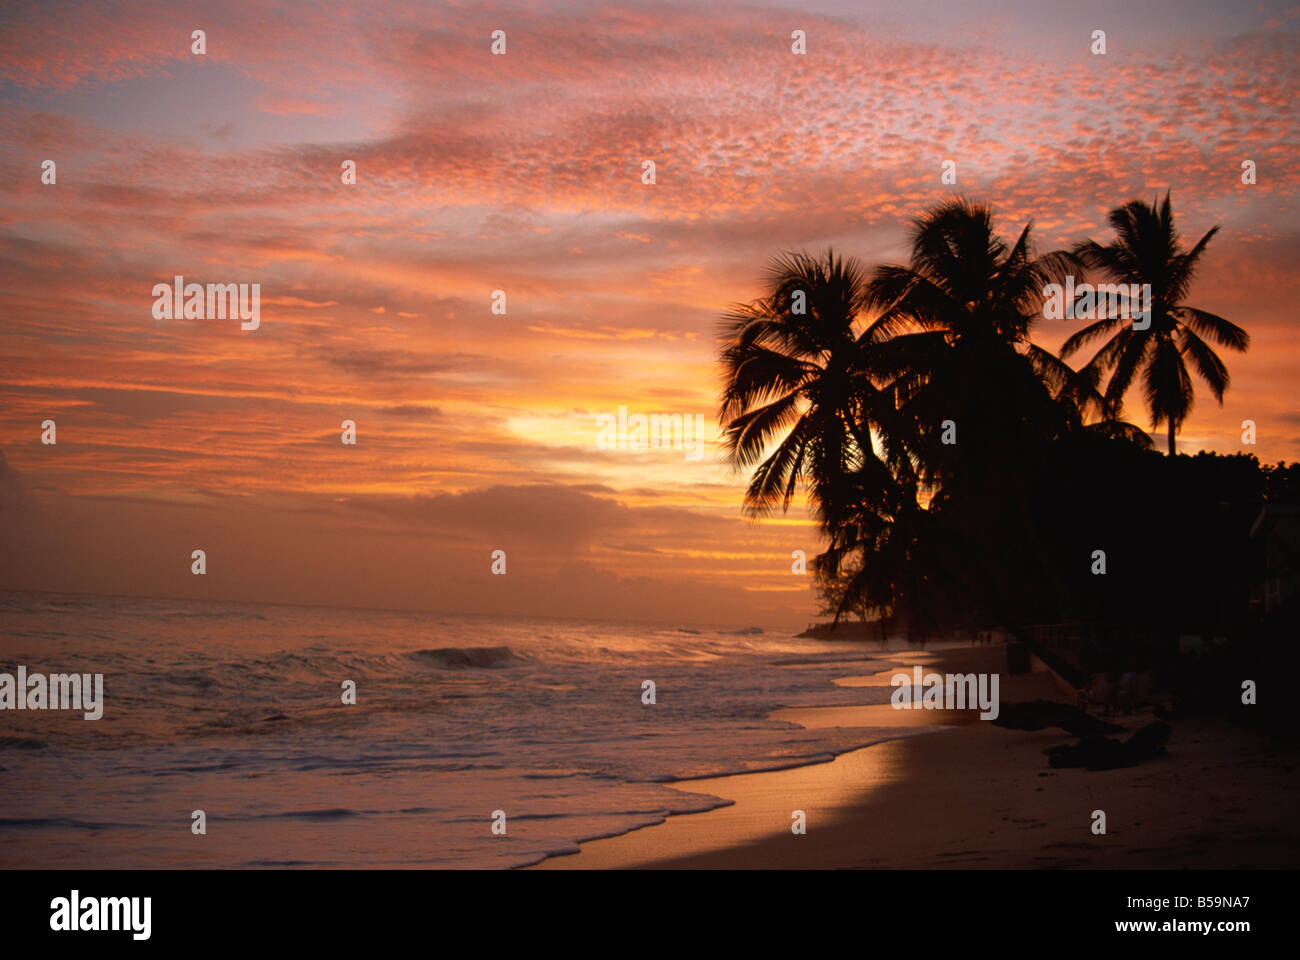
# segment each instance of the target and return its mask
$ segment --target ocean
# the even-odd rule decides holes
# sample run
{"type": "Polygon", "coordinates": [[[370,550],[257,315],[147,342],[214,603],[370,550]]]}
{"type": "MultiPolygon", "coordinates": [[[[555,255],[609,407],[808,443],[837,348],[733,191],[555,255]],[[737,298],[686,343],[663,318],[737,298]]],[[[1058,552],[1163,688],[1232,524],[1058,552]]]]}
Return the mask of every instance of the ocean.
{"type": "Polygon", "coordinates": [[[890,688],[836,687],[833,678],[901,666],[872,646],[707,627],[0,592],[0,673],[103,673],[103,717],[87,721],[75,710],[0,710],[0,867],[121,868],[186,867],[509,868],[576,851],[579,842],[656,824],[668,815],[710,809],[727,801],[673,788],[679,780],[823,762],[840,752],[917,731],[865,728],[810,730],[766,718],[778,707],[887,702],[890,688]],[[356,705],[342,703],[344,681],[355,683],[356,705]],[[646,680],[655,682],[655,704],[642,703],[646,680]],[[207,833],[192,828],[201,809],[207,833]]]}

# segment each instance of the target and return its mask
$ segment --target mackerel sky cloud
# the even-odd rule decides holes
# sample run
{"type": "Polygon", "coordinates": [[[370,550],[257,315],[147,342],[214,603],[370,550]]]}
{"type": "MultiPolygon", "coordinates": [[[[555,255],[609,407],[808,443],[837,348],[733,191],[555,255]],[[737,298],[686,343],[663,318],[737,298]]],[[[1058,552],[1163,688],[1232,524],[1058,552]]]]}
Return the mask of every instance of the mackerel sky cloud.
{"type": "MultiPolygon", "coordinates": [[[[1285,3],[1072,5],[1048,3],[577,4],[125,3],[35,3],[0,13],[0,153],[1,451],[0,521],[26,554],[0,567],[0,586],[199,596],[183,561],[200,541],[225,539],[242,558],[220,597],[458,609],[502,609],[501,587],[482,577],[491,548],[513,544],[509,607],[521,613],[566,609],[559,595],[596,615],[671,615],[723,622],[803,623],[814,611],[809,580],[789,574],[791,549],[819,549],[803,508],[757,526],[740,518],[742,482],[716,462],[716,323],[727,304],[757,296],[763,260],[786,249],[831,247],[869,263],[903,261],[910,218],[955,192],[990,204],[1005,236],[1031,220],[1040,250],[1108,237],[1106,211],[1171,189],[1185,243],[1221,223],[1190,300],[1250,330],[1252,351],[1227,359],[1233,380],[1222,409],[1203,389],[1180,439],[1183,450],[1239,451],[1242,419],[1257,421],[1261,460],[1300,458],[1296,168],[1300,8],[1285,3]],[[196,282],[261,283],[261,328],[244,333],[236,320],[154,320],[150,288],[177,275],[196,282]],[[636,411],[706,415],[707,453],[596,449],[596,417],[622,405],[636,411]],[[357,447],[339,444],[341,420],[357,421],[357,447]],[[39,423],[57,420],[58,446],[41,445],[39,423]],[[492,30],[507,31],[508,55],[489,55],[492,30]],[[808,55],[790,55],[791,30],[807,32],[808,55]],[[1107,31],[1107,55],[1089,53],[1092,30],[1107,31]],[[940,184],[940,165],[955,159],[959,185],[940,184]],[[194,29],[206,30],[207,55],[189,52],[194,29]],[[58,185],[41,184],[44,160],[57,161],[58,185]],[[489,312],[495,289],[508,292],[508,313],[489,312]],[[342,161],[356,161],[357,184],[340,183],[342,161]],[[1258,184],[1241,184],[1244,159],[1257,163],[1258,184]],[[642,160],[656,162],[657,183],[641,183],[642,160]]],[[[1043,321],[1036,338],[1054,349],[1074,330],[1074,321],[1043,321]]],[[[1135,392],[1127,416],[1147,425],[1135,392]]]]}

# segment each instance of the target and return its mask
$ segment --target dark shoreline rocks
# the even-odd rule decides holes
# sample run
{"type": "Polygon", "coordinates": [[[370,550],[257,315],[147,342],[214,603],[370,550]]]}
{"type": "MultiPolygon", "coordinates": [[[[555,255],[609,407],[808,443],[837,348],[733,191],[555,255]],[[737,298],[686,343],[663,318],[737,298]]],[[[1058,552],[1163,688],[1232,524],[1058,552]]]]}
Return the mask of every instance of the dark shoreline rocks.
{"type": "Polygon", "coordinates": [[[1141,728],[1125,741],[1098,735],[1083,738],[1078,744],[1048,748],[1049,765],[1055,768],[1081,767],[1092,771],[1131,767],[1167,754],[1165,745],[1172,731],[1168,723],[1156,721],[1141,728]]]}

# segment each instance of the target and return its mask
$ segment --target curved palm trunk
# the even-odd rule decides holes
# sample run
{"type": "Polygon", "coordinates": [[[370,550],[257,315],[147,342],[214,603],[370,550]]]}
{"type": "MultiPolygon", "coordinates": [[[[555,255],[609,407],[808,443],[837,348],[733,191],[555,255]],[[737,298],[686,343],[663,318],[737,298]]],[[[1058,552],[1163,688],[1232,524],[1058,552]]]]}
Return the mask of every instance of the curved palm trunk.
{"type": "Polygon", "coordinates": [[[1168,455],[1172,457],[1176,453],[1175,434],[1175,423],[1171,416],[1168,420],[1168,455]]]}

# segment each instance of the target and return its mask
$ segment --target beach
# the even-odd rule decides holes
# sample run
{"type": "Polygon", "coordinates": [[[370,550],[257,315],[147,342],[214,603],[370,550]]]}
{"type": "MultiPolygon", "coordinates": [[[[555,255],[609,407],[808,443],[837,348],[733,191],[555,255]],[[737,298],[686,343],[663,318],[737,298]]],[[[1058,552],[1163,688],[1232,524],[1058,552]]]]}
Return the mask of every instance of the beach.
{"type": "MultiPolygon", "coordinates": [[[[0,642],[13,675],[60,675],[74,665],[105,676],[93,708],[5,710],[1,748],[0,862],[11,868],[47,866],[337,869],[719,867],[1285,867],[1297,854],[1290,800],[1298,784],[1293,755],[1250,732],[1209,720],[1174,721],[1168,756],[1125,770],[1050,769],[1043,748],[1074,742],[1063,730],[1004,730],[969,710],[893,709],[891,676],[924,672],[999,675],[999,707],[1047,697],[1071,703],[1074,693],[1046,670],[1010,676],[1006,646],[943,643],[924,651],[877,644],[685,627],[208,603],[0,593],[0,642]],[[357,704],[341,702],[340,680],[356,679],[357,704]],[[1107,834],[1091,834],[1092,812],[1106,813],[1107,834]],[[191,832],[194,811],[204,811],[207,834],[191,832]],[[494,810],[506,814],[507,833],[493,833],[494,810]],[[647,677],[656,681],[656,703],[644,702],[647,677]],[[807,833],[790,832],[801,810],[807,833]]],[[[1134,730],[1153,718],[1142,711],[1113,719],[1134,730]]]]}
{"type": "MultiPolygon", "coordinates": [[[[732,804],[702,813],[667,817],[661,824],[582,844],[578,854],[550,858],[533,869],[982,868],[1285,868],[1293,866],[1299,846],[1291,798],[1300,781],[1292,754],[1262,736],[1216,719],[1175,720],[1167,755],[1132,768],[1101,771],[1049,768],[1044,749],[1076,741],[1059,727],[1032,732],[998,727],[968,711],[904,711],[878,704],[777,711],[772,717],[806,726],[927,726],[925,733],[844,752],[828,763],[785,770],[680,782],[672,786],[731,800],[732,804]],[[806,835],[792,833],[792,812],[806,813],[806,835]],[[1106,834],[1093,834],[1095,810],[1106,812],[1106,834]]],[[[1000,672],[1002,705],[1042,698],[1073,702],[1065,685],[1044,668],[1016,676],[1007,675],[1005,645],[948,649],[908,660],[940,673],[1000,672]]],[[[1149,708],[1106,718],[1132,731],[1155,719],[1149,708]]],[[[840,687],[887,685],[891,670],[878,675],[840,677],[840,687]]]]}
{"type": "MultiPolygon", "coordinates": [[[[835,684],[838,676],[882,670],[898,661],[877,647],[689,625],[433,614],[0,592],[0,786],[0,864],[14,868],[72,863],[127,870],[176,865],[210,868],[512,868],[578,849],[581,840],[627,833],[671,814],[715,808],[725,800],[674,788],[682,780],[813,765],[898,733],[895,711],[886,711],[880,728],[808,727],[769,719],[776,707],[834,709],[862,702],[865,691],[835,684]],[[60,709],[6,709],[4,695],[12,682],[70,673],[104,680],[92,704],[50,703],[60,709]],[[190,832],[196,809],[206,815],[208,834],[190,832]],[[495,810],[509,818],[505,833],[493,833],[495,810]],[[656,684],[655,703],[646,703],[646,679],[656,684]],[[343,697],[346,680],[355,682],[355,702],[343,697]]],[[[877,703],[888,700],[888,688],[871,692],[877,703]]]]}

